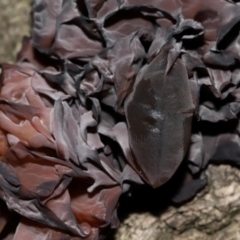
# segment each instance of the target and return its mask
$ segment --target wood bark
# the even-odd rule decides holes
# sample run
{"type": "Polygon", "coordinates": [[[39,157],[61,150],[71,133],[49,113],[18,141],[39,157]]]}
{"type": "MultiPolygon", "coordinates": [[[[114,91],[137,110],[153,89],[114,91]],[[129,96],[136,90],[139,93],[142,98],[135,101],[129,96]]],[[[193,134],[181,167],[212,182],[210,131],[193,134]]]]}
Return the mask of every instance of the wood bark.
{"type": "Polygon", "coordinates": [[[179,207],[168,206],[163,212],[156,216],[148,212],[138,213],[132,213],[124,219],[120,227],[116,232],[114,238],[116,240],[202,240],[240,240],[240,170],[228,165],[222,165],[218,166],[210,165],[207,171],[209,185],[203,190],[191,201],[179,207]]]}

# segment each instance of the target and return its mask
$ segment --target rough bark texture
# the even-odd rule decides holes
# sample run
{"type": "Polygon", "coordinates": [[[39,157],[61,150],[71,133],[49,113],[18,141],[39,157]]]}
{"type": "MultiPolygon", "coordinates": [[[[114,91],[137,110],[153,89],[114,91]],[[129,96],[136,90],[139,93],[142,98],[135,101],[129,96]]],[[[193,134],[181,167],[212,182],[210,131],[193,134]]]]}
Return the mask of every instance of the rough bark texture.
{"type": "MultiPolygon", "coordinates": [[[[169,207],[165,212],[158,216],[153,216],[148,212],[139,214],[133,213],[126,218],[119,229],[116,231],[115,240],[184,240],[208,240],[212,239],[219,240],[240,240],[240,173],[239,169],[229,166],[224,165],[220,166],[216,166],[210,165],[208,171],[209,185],[192,201],[179,208],[169,207]]],[[[0,62],[13,62],[15,58],[16,52],[20,49],[22,36],[29,35],[30,27],[30,4],[31,0],[0,0],[0,7],[0,62]]]]}
{"type": "Polygon", "coordinates": [[[120,240],[173,240],[187,240],[213,240],[234,240],[240,239],[240,173],[239,169],[226,165],[216,166],[210,165],[207,171],[209,181],[209,185],[190,202],[178,208],[174,207],[170,207],[163,213],[158,216],[154,216],[148,213],[136,214],[132,214],[124,220],[120,228],[115,235],[115,239],[120,240]]]}

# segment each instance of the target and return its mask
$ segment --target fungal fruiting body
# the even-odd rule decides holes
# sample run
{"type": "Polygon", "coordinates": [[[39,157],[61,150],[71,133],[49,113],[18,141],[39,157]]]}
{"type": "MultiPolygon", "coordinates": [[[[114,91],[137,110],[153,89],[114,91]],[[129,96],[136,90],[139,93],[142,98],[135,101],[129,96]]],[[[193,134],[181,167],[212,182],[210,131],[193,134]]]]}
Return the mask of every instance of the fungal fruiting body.
{"type": "Polygon", "coordinates": [[[183,159],[190,143],[192,123],[192,119],[195,107],[193,102],[186,68],[180,59],[174,59],[173,56],[177,53],[171,44],[166,44],[161,49],[158,55],[154,58],[150,64],[141,69],[137,77],[132,91],[125,102],[125,110],[129,133],[129,142],[133,155],[135,168],[142,172],[143,178],[154,187],[159,187],[168,181],[176,171],[183,159]]]}
{"type": "Polygon", "coordinates": [[[142,190],[145,186],[160,187],[160,192],[167,189],[172,194],[161,194],[162,198],[167,197],[169,202],[182,203],[190,199],[207,184],[206,167],[210,162],[240,165],[239,115],[240,111],[240,73],[239,40],[240,4],[233,0],[202,0],[187,1],[183,0],[87,0],[83,1],[73,0],[33,0],[33,21],[31,37],[23,39],[23,44],[15,64],[1,64],[0,95],[0,202],[1,211],[0,231],[8,237],[15,240],[30,239],[75,240],[79,239],[90,240],[104,239],[108,229],[118,228],[119,224],[117,213],[120,195],[134,193],[134,188],[137,184],[142,190]],[[9,228],[9,223],[15,222],[15,228],[9,228]]]}

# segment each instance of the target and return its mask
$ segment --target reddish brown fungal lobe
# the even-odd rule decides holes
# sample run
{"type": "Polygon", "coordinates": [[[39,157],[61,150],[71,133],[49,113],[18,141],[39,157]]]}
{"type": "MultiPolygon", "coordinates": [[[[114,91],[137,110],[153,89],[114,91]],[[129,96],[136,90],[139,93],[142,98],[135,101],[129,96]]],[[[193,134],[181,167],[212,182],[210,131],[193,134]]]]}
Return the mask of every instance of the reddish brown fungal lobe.
{"type": "Polygon", "coordinates": [[[239,165],[240,148],[239,129],[240,95],[239,19],[240,5],[234,1],[213,0],[210,5],[208,0],[140,0],[100,0],[92,1],[34,0],[33,9],[33,26],[32,37],[24,39],[23,46],[15,64],[2,64],[0,86],[0,197],[4,203],[5,214],[0,221],[0,230],[9,235],[14,234],[14,240],[31,239],[37,234],[40,239],[93,240],[102,239],[105,229],[118,227],[117,209],[120,195],[131,191],[136,184],[147,184],[156,187],[171,183],[172,201],[180,203],[192,198],[208,182],[204,171],[209,162],[225,162],[239,165]],[[11,221],[11,210],[20,215],[15,233],[8,232],[6,221],[11,221]],[[193,115],[197,108],[199,119],[193,115]]]}

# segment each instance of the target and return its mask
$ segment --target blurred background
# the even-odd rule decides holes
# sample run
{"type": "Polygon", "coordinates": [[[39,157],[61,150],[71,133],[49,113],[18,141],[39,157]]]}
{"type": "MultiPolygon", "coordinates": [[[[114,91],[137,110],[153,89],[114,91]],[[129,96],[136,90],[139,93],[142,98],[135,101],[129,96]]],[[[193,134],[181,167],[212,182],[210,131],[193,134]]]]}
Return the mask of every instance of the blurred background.
{"type": "Polygon", "coordinates": [[[0,63],[5,62],[14,62],[17,53],[21,47],[21,40],[23,36],[30,36],[30,29],[31,19],[30,15],[31,9],[31,0],[0,0],[0,63]]]}

